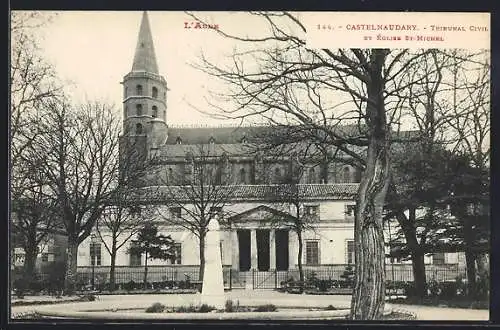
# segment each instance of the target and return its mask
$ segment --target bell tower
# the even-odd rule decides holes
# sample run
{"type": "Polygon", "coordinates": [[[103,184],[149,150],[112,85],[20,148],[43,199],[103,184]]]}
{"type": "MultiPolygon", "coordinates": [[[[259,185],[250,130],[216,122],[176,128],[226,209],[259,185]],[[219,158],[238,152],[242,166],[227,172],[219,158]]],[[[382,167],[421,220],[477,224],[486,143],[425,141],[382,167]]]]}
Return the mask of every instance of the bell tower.
{"type": "Polygon", "coordinates": [[[168,90],[166,80],[159,73],[151,31],[147,12],[143,12],[136,48],[131,70],[128,74],[125,75],[122,82],[124,95],[123,100],[123,124],[124,136],[133,138],[147,149],[141,151],[150,156],[151,151],[164,144],[167,138],[166,111],[166,95],[168,90]]]}

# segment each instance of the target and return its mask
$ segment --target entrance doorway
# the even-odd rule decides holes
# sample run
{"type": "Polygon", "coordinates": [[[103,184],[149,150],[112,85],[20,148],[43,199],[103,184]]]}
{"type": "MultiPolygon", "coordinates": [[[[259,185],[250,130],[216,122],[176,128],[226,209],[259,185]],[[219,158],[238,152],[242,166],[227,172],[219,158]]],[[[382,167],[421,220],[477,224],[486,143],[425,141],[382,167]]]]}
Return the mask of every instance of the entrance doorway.
{"type": "Polygon", "coordinates": [[[270,267],[270,230],[264,230],[256,230],[257,252],[257,266],[259,271],[268,271],[270,267]]]}
{"type": "Polygon", "coordinates": [[[250,230],[238,230],[237,233],[238,238],[239,258],[239,271],[249,271],[251,268],[251,261],[250,230]]]}
{"type": "Polygon", "coordinates": [[[289,269],[289,230],[280,229],[275,231],[276,245],[275,243],[276,253],[276,270],[281,271],[289,269]]]}

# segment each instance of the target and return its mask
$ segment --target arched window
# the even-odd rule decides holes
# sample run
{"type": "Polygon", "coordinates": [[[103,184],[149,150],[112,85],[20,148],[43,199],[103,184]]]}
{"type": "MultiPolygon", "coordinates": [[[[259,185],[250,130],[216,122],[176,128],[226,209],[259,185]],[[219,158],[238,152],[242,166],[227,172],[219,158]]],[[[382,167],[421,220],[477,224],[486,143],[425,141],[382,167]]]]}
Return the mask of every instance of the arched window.
{"type": "Polygon", "coordinates": [[[240,171],[239,176],[240,174],[240,183],[246,183],[246,172],[244,168],[241,168],[240,171]]]}
{"type": "Polygon", "coordinates": [[[274,176],[274,182],[276,183],[280,183],[281,181],[281,169],[277,167],[276,169],[275,167],[274,176]]]}
{"type": "Polygon", "coordinates": [[[142,106],[141,104],[137,104],[136,107],[136,114],[139,116],[143,115],[142,114],[142,106]]]}
{"type": "Polygon", "coordinates": [[[169,184],[172,184],[173,182],[173,172],[172,168],[169,168],[168,171],[168,175],[167,180],[169,184]]]}
{"type": "Polygon", "coordinates": [[[310,168],[309,170],[307,183],[311,184],[314,183],[315,183],[315,170],[314,168],[310,168]]]}
{"type": "Polygon", "coordinates": [[[156,87],[152,87],[152,96],[153,98],[157,98],[158,96],[158,89],[156,87]]]}
{"type": "Polygon", "coordinates": [[[141,95],[143,94],[143,90],[142,85],[137,85],[136,88],[136,93],[137,95],[141,95]]]}
{"type": "Polygon", "coordinates": [[[176,144],[182,144],[182,140],[180,136],[177,136],[176,140],[176,144]]]}
{"type": "Polygon", "coordinates": [[[136,134],[142,134],[143,132],[143,128],[142,124],[138,123],[136,125],[136,134]]]}
{"type": "Polygon", "coordinates": [[[344,183],[350,183],[351,181],[351,176],[350,169],[347,165],[345,168],[344,166],[343,173],[343,179],[344,183]]]}
{"type": "Polygon", "coordinates": [[[158,116],[158,111],[156,106],[152,106],[152,117],[155,118],[158,116]]]}

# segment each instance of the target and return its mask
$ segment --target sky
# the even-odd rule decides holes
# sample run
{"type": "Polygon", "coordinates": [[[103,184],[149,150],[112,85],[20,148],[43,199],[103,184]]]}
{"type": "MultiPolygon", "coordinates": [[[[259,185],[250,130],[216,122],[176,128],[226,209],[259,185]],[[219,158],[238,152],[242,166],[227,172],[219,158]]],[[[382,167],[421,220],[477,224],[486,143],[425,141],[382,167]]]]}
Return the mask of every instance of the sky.
{"type": "MultiPolygon", "coordinates": [[[[123,78],[131,69],[143,11],[55,11],[55,19],[44,28],[38,31],[40,48],[44,56],[55,68],[59,78],[68,83],[68,91],[75,104],[94,100],[114,104],[118,115],[122,115],[122,104],[123,92],[121,82],[123,78]]],[[[238,122],[222,121],[199,112],[197,108],[210,113],[216,113],[215,109],[209,106],[209,102],[217,102],[210,96],[209,91],[223,91],[227,89],[224,83],[193,67],[192,64],[199,63],[201,52],[211,61],[221,66],[226,66],[234,49],[243,50],[249,46],[224,37],[211,29],[185,29],[185,23],[189,24],[195,20],[184,12],[149,11],[148,13],[160,74],[166,78],[169,90],[167,97],[167,124],[172,126],[177,125],[207,125],[212,126],[225,125],[238,122]]],[[[268,25],[246,13],[239,12],[204,12],[194,14],[210,24],[217,24],[223,31],[240,36],[267,34],[268,25]]],[[[245,63],[246,67],[254,63],[245,63]]]]}
{"type": "MultiPolygon", "coordinates": [[[[121,115],[122,89],[120,82],[131,69],[142,15],[142,11],[106,11],[102,12],[90,11],[57,12],[52,22],[40,32],[39,44],[46,59],[54,65],[60,79],[71,84],[69,90],[75,103],[97,100],[114,104],[121,115]]],[[[183,12],[153,12],[148,13],[160,74],[165,77],[170,90],[167,95],[167,121],[169,125],[220,125],[222,120],[212,118],[195,110],[200,109],[209,112],[213,112],[204,98],[209,96],[208,85],[213,91],[223,87],[220,82],[195,68],[191,64],[198,63],[201,51],[209,58],[223,61],[225,55],[231,54],[235,46],[235,42],[224,38],[211,29],[185,29],[185,22],[189,23],[195,20],[183,12]]],[[[252,34],[256,30],[248,16],[235,13],[205,13],[201,16],[208,22],[235,33],[248,34],[247,28],[253,26],[252,34]]]]}

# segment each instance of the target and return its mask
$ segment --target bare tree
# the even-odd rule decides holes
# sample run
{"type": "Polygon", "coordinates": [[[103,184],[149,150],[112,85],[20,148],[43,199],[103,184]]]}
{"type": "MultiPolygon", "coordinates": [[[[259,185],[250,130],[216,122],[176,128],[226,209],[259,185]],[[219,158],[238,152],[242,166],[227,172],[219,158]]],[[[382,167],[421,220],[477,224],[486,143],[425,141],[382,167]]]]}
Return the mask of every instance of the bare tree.
{"type": "MultiPolygon", "coordinates": [[[[401,146],[395,151],[397,160],[395,165],[400,168],[396,170],[389,192],[388,211],[387,217],[396,216],[411,255],[417,294],[426,295],[424,254],[427,250],[426,234],[445,219],[438,219],[436,210],[443,207],[439,201],[443,196],[430,201],[431,189],[442,194],[448,194],[451,192],[438,186],[446,182],[445,168],[438,172],[439,162],[449,163],[452,157],[461,157],[459,150],[470,149],[472,140],[475,146],[481,145],[488,155],[489,149],[485,144],[489,131],[489,74],[487,66],[488,51],[472,51],[443,50],[427,54],[418,71],[407,70],[405,79],[409,81],[422,81],[417,84],[413,84],[399,95],[407,100],[405,104],[406,116],[415,125],[420,141],[405,146],[401,146]],[[408,175],[417,164],[408,164],[409,155],[413,155],[413,160],[430,164],[437,161],[436,165],[419,174],[412,191],[408,190],[408,175]],[[416,209],[426,209],[429,215],[423,217],[423,222],[416,217],[416,209]],[[446,148],[454,152],[445,158],[441,157],[446,148]],[[427,187],[427,193],[422,195],[423,187],[427,187]],[[442,173],[436,179],[435,172],[442,173]],[[415,153],[418,149],[419,156],[415,158],[415,153]],[[404,214],[406,209],[409,215],[404,214]],[[416,234],[421,231],[421,235],[416,234]]],[[[484,165],[484,157],[480,156],[479,163],[484,165]]]]}
{"type": "Polygon", "coordinates": [[[110,200],[110,205],[105,208],[101,216],[96,223],[96,229],[106,249],[110,255],[111,260],[110,267],[110,289],[112,292],[115,288],[115,280],[116,258],[118,250],[122,248],[126,243],[138,233],[148,219],[152,216],[152,212],[148,212],[148,208],[130,203],[127,198],[128,193],[125,189],[117,188],[114,192],[110,200]]]}
{"type": "Polygon", "coordinates": [[[48,104],[47,115],[39,122],[40,128],[44,133],[33,145],[33,156],[30,160],[32,164],[38,166],[45,177],[51,194],[55,199],[61,215],[61,220],[68,241],[65,283],[65,291],[70,295],[73,291],[76,278],[77,256],[78,245],[89,236],[97,220],[101,215],[113,190],[116,186],[119,166],[118,155],[118,140],[119,128],[117,119],[113,115],[112,108],[108,105],[96,103],[89,103],[77,108],[73,108],[66,102],[52,102],[48,104]]]}
{"type": "Polygon", "coordinates": [[[35,128],[45,101],[52,100],[61,96],[61,87],[58,83],[54,69],[41,55],[38,46],[36,31],[50,22],[51,16],[37,12],[11,12],[11,42],[10,65],[10,98],[11,114],[10,127],[11,155],[10,162],[11,166],[15,165],[22,154],[39,132],[35,128]]]}
{"type": "Polygon", "coordinates": [[[36,258],[40,250],[40,246],[45,242],[57,219],[57,213],[54,207],[53,198],[47,190],[47,183],[37,164],[31,164],[28,160],[32,155],[31,145],[44,133],[39,129],[38,121],[44,114],[44,104],[61,96],[61,87],[57,82],[57,78],[53,68],[43,57],[40,52],[38,46],[39,29],[47,25],[53,16],[38,12],[12,12],[10,24],[10,85],[10,188],[12,225],[11,230],[13,242],[22,246],[26,254],[24,269],[27,282],[31,281],[34,275],[36,258]]]}
{"type": "Polygon", "coordinates": [[[264,117],[271,124],[299,125],[315,133],[328,145],[338,148],[340,152],[351,157],[364,172],[357,195],[357,209],[355,213],[356,281],[351,308],[351,318],[356,319],[379,319],[382,315],[385,293],[384,250],[382,211],[390,179],[390,147],[393,140],[390,125],[400,119],[402,100],[396,96],[415,81],[407,83],[400,78],[405,71],[420,64],[420,58],[432,50],[346,49],[306,49],[303,34],[307,30],[295,13],[251,13],[263,19],[268,25],[270,34],[255,36],[233,36],[219,29],[221,35],[249,44],[252,48],[234,53],[230,66],[220,65],[202,56],[200,69],[226,82],[230,87],[230,92],[223,95],[232,107],[216,105],[223,117],[247,119],[257,116],[264,117]],[[343,131],[340,127],[346,124],[357,124],[358,130],[343,131]],[[364,147],[364,158],[354,147],[364,147]],[[251,60],[256,65],[245,65],[251,60]]]}
{"type": "Polygon", "coordinates": [[[205,240],[209,223],[217,213],[223,221],[225,212],[224,207],[228,205],[233,196],[234,187],[231,183],[231,176],[228,170],[228,155],[219,149],[217,145],[186,145],[187,162],[186,167],[186,175],[178,178],[173,177],[167,173],[163,177],[163,195],[171,212],[167,213],[161,210],[159,212],[161,217],[166,223],[186,229],[197,237],[199,241],[199,249],[200,265],[199,280],[203,280],[203,275],[205,263],[205,240]]]}

